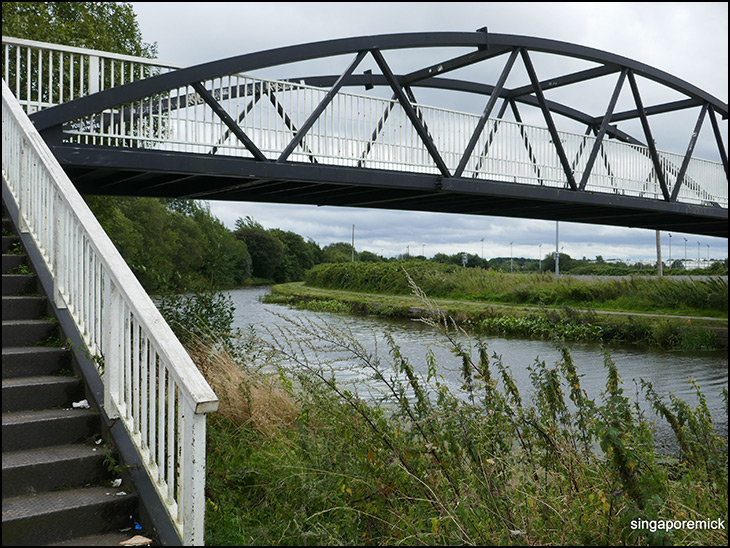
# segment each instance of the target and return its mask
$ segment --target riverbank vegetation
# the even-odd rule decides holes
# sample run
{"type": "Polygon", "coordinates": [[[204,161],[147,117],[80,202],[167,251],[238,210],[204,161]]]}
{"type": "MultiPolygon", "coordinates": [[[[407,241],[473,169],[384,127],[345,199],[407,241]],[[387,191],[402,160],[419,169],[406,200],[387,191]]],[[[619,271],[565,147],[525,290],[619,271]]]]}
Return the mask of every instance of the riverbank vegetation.
{"type": "Polygon", "coordinates": [[[431,297],[439,308],[472,332],[509,336],[635,344],[664,349],[704,350],[726,347],[727,309],[727,280],[719,278],[697,280],[637,277],[612,279],[557,277],[547,274],[512,274],[419,262],[373,264],[349,263],[320,265],[308,271],[305,284],[275,285],[265,302],[292,305],[323,312],[343,312],[405,318],[423,314],[418,299],[410,295],[415,285],[431,297]]]}
{"type": "MultiPolygon", "coordinates": [[[[324,323],[287,321],[263,340],[252,332],[204,339],[186,338],[197,363],[221,398],[221,410],[209,418],[206,539],[208,545],[644,545],[648,544],[727,545],[727,530],[706,526],[727,519],[727,438],[718,434],[699,385],[696,406],[657,393],[649,383],[625,387],[609,354],[605,354],[606,388],[597,399],[588,398],[568,347],[560,345],[560,360],[552,365],[538,360],[528,365],[532,385],[530,391],[518,390],[508,366],[481,341],[468,348],[457,343],[455,323],[438,312],[438,307],[423,296],[421,308],[433,312],[425,318],[460,358],[463,387],[457,393],[447,387],[431,354],[425,356],[429,374],[420,377],[392,339],[386,342],[387,355],[370,354],[354,336],[324,323]],[[370,380],[370,391],[338,383],[332,369],[342,359],[370,380]],[[677,451],[672,455],[657,452],[652,433],[652,421],[665,421],[675,434],[677,451]],[[664,530],[658,523],[702,523],[701,528],[664,530]],[[654,413],[643,412],[637,400],[647,398],[654,413]]],[[[196,311],[195,320],[171,323],[177,329],[188,328],[202,317],[196,311]]],[[[719,420],[727,424],[727,393],[725,389],[725,416],[719,420]]],[[[216,315],[221,306],[211,306],[209,312],[216,315]]]]}
{"type": "Polygon", "coordinates": [[[412,292],[408,277],[430,297],[448,299],[509,304],[582,307],[600,309],[727,317],[728,303],[727,280],[715,278],[688,281],[671,278],[623,277],[616,279],[561,277],[545,274],[510,275],[496,271],[425,262],[391,262],[387,263],[346,263],[319,265],[307,272],[305,282],[310,286],[361,292],[406,295],[412,292]]]}
{"type": "MultiPolygon", "coordinates": [[[[99,196],[88,196],[87,201],[101,223],[146,289],[155,292],[168,289],[176,291],[229,288],[254,283],[286,283],[305,279],[307,271],[318,265],[337,263],[367,272],[369,268],[396,269],[406,258],[386,258],[367,251],[358,252],[348,243],[339,242],[323,246],[296,233],[279,229],[267,229],[251,217],[239,218],[231,230],[213,216],[205,203],[187,200],[99,196]]],[[[554,257],[548,253],[543,260],[499,257],[488,260],[472,255],[458,253],[453,255],[437,254],[430,259],[425,257],[407,258],[408,262],[436,272],[461,270],[467,265],[464,273],[484,272],[547,275],[554,267],[554,257]]],[[[572,258],[566,254],[560,254],[561,273],[575,275],[627,275],[648,276],[656,273],[654,267],[607,262],[598,257],[594,260],[572,258]]],[[[692,270],[664,267],[665,275],[727,275],[727,261],[715,262],[707,268],[692,270]]]]}

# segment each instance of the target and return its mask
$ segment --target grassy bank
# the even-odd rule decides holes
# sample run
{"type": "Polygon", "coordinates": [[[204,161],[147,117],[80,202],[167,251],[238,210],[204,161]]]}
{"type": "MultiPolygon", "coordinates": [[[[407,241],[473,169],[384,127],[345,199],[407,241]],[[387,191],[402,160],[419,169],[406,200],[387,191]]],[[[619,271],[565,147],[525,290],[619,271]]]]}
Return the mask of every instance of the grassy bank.
{"type": "Polygon", "coordinates": [[[305,280],[307,286],[390,295],[410,295],[412,290],[406,271],[417,287],[432,298],[520,305],[583,308],[637,312],[666,313],[681,315],[727,317],[728,305],[727,280],[718,278],[695,280],[668,278],[629,277],[608,279],[592,278],[556,277],[550,273],[538,274],[508,274],[476,268],[462,268],[457,266],[414,261],[383,263],[343,263],[318,265],[307,272],[305,280]]]}
{"type": "MultiPolygon", "coordinates": [[[[611,311],[576,309],[565,305],[561,307],[536,306],[436,298],[433,302],[436,308],[473,332],[530,338],[559,338],[570,341],[594,341],[608,343],[627,343],[665,349],[706,350],[727,347],[726,322],[698,318],[674,317],[667,315],[643,315],[639,313],[625,313],[615,314],[611,311]]],[[[309,309],[318,312],[335,312],[378,315],[395,318],[419,318],[434,312],[424,309],[422,299],[415,295],[381,294],[314,287],[301,283],[274,285],[271,294],[266,297],[266,302],[290,305],[309,309]]]]}
{"type": "MultiPolygon", "coordinates": [[[[606,356],[606,389],[598,401],[587,399],[568,348],[561,348],[562,360],[549,366],[537,360],[531,367],[532,389],[529,397],[518,392],[508,368],[484,346],[469,349],[453,346],[461,357],[465,393],[457,397],[440,382],[435,362],[427,378],[420,378],[391,341],[387,357],[368,354],[357,341],[325,324],[306,321],[279,330],[274,345],[238,360],[224,352],[198,347],[194,357],[222,400],[221,410],[209,421],[206,540],[209,545],[640,545],[652,544],[727,545],[727,531],[703,528],[667,531],[646,525],[634,527],[639,521],[727,519],[727,439],[716,436],[703,397],[695,409],[674,398],[663,399],[646,383],[640,393],[651,402],[658,416],[647,418],[625,392],[610,356],[606,356]],[[355,359],[364,373],[384,384],[382,401],[365,400],[335,384],[326,364],[334,347],[355,359]],[[655,453],[650,421],[658,417],[671,425],[680,448],[679,456],[670,459],[655,453]],[[262,375],[261,366],[274,360],[279,375],[262,375]],[[310,359],[313,349],[320,359],[310,359]]],[[[447,341],[452,340],[447,325],[437,324],[447,341]]]]}

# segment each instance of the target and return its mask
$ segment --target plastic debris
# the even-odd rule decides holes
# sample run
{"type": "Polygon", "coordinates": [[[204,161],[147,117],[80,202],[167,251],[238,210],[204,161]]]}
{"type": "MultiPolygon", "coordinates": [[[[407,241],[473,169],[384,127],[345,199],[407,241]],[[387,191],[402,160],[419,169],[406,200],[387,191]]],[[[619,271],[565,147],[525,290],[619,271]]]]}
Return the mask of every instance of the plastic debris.
{"type": "Polygon", "coordinates": [[[151,545],[153,541],[150,539],[141,535],[135,535],[135,536],[125,541],[120,542],[118,546],[144,546],[151,545]]]}
{"type": "Polygon", "coordinates": [[[89,406],[88,400],[85,399],[78,402],[73,402],[72,405],[73,408],[88,409],[90,408],[90,404],[89,406]]]}

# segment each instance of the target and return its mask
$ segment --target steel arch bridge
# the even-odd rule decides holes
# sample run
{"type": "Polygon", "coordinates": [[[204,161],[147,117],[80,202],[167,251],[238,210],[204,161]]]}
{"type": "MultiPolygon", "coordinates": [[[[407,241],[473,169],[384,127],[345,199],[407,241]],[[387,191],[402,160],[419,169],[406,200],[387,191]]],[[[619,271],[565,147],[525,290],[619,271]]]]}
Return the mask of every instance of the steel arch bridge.
{"type": "Polygon", "coordinates": [[[16,96],[24,94],[33,121],[78,189],[87,193],[348,206],[542,219],[655,229],[727,237],[728,205],[727,151],[723,142],[729,105],[682,80],[634,60],[582,46],[538,38],[488,33],[482,28],[477,32],[397,34],[350,38],[285,47],[182,68],[137,59],[139,68],[124,68],[122,57],[93,52],[89,61],[68,59],[51,52],[26,55],[35,68],[19,66],[29,45],[4,39],[5,80],[25,71],[39,81],[34,85],[18,76],[16,96]],[[652,131],[654,116],[689,113],[694,117],[682,138],[687,148],[677,153],[658,151],[652,131]],[[476,115],[418,103],[415,94],[479,98],[476,115]],[[556,97],[582,93],[587,84],[601,86],[607,99],[592,113],[556,97]],[[694,155],[697,136],[708,119],[720,162],[701,160],[694,155]],[[428,61],[396,73],[392,59],[415,51],[428,53],[428,61]],[[540,78],[535,67],[537,59],[566,60],[571,68],[540,78]],[[327,60],[327,73],[294,75],[300,63],[327,60]],[[673,99],[646,106],[642,89],[648,83],[673,99]],[[271,80],[249,74],[274,67],[291,71],[292,78],[271,80]],[[485,74],[484,65],[495,71],[493,81],[463,74],[485,74]],[[539,125],[523,123],[524,111],[539,116],[539,125]],[[520,65],[523,84],[507,86],[513,81],[520,65]],[[629,97],[630,107],[619,112],[619,99],[629,97]],[[567,122],[585,132],[568,132],[560,126],[567,122]],[[346,67],[332,76],[330,66],[346,67]],[[515,120],[506,120],[508,108],[515,120]]]}

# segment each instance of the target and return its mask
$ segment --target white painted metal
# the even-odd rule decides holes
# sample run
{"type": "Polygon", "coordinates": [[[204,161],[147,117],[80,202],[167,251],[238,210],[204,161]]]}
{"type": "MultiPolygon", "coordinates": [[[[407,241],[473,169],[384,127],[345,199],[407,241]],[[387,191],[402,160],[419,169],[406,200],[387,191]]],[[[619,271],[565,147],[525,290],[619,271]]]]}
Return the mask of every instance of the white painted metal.
{"type": "Polygon", "coordinates": [[[2,125],[2,176],[17,204],[21,219],[21,229],[30,233],[36,242],[55,281],[54,300],[71,313],[91,355],[97,358],[99,373],[105,386],[104,407],[109,416],[120,418],[130,435],[160,496],[164,503],[183,543],[187,545],[204,544],[204,510],[206,414],[218,408],[217,398],[51,153],[7,85],[3,80],[2,125]]]}
{"type": "MultiPolygon", "coordinates": [[[[406,115],[394,101],[374,97],[339,92],[288,160],[328,164],[435,174],[439,171],[406,115]],[[375,139],[371,137],[387,111],[388,115],[375,139]]],[[[251,153],[236,139],[190,86],[84,118],[67,133],[71,142],[250,157],[251,153]]],[[[176,68],[172,65],[139,58],[4,38],[5,79],[21,74],[33,74],[38,81],[32,85],[16,77],[11,87],[29,112],[90,92],[176,68]]],[[[276,160],[328,91],[324,89],[236,74],[203,82],[268,159],[276,160]]],[[[485,127],[464,172],[465,177],[562,188],[567,187],[565,174],[547,128],[491,119],[485,127]]],[[[605,138],[587,183],[586,191],[660,199],[664,199],[648,149],[605,138]]],[[[456,170],[479,116],[422,105],[415,105],[451,173],[456,170]]],[[[722,164],[693,158],[678,197],[679,202],[700,204],[715,203],[728,208],[727,180],[722,164]]],[[[572,164],[575,180],[580,181],[595,137],[559,131],[563,147],[572,164]]],[[[671,191],[684,156],[660,151],[663,174],[671,191]]]]}

